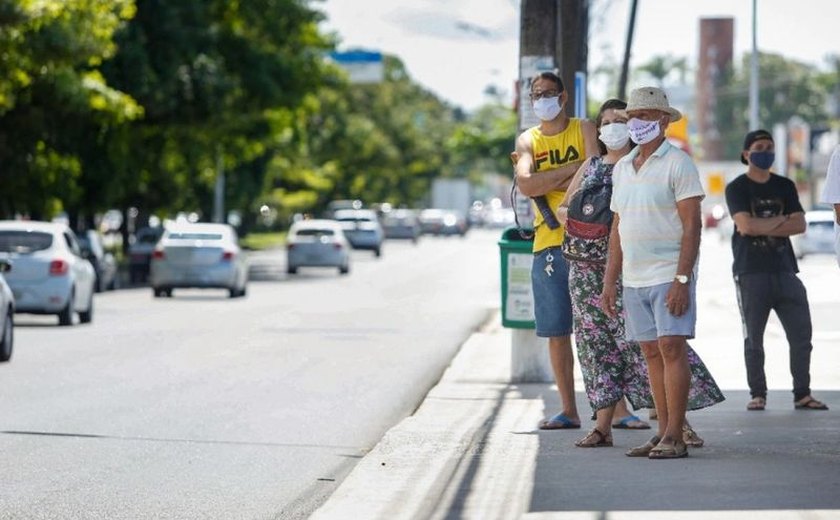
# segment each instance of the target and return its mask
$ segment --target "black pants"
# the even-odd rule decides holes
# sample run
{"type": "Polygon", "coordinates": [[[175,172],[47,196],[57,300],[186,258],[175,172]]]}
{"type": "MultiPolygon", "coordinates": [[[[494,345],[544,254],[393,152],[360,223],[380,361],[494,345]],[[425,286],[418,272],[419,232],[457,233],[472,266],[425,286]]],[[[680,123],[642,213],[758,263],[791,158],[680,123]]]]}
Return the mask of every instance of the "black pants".
{"type": "Polygon", "coordinates": [[[783,327],[789,345],[790,369],[793,380],[794,401],[810,395],[810,367],[812,328],[809,305],[805,287],[795,273],[748,273],[734,276],[744,330],[744,351],[748,383],[752,397],[766,397],[767,387],[764,366],[764,334],[770,311],[775,311],[783,327]]]}

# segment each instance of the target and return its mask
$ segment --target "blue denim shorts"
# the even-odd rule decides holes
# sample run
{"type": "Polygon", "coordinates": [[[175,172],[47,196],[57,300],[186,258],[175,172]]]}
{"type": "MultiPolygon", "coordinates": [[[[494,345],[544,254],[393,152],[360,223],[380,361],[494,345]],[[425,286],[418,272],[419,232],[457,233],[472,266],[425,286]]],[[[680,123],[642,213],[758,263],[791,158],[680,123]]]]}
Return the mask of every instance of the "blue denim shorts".
{"type": "Polygon", "coordinates": [[[536,335],[540,337],[559,337],[571,335],[573,327],[571,298],[568,283],[568,266],[561,252],[560,247],[550,247],[534,254],[531,275],[534,303],[534,310],[536,326],[536,335]]]}
{"type": "Polygon", "coordinates": [[[637,288],[623,287],[623,301],[626,314],[626,336],[628,340],[643,341],[653,341],[663,336],[683,336],[689,338],[694,338],[696,319],[696,283],[693,275],[689,285],[689,307],[683,315],[678,317],[671,314],[668,310],[665,303],[667,293],[672,284],[671,282],[653,286],[637,288]]]}

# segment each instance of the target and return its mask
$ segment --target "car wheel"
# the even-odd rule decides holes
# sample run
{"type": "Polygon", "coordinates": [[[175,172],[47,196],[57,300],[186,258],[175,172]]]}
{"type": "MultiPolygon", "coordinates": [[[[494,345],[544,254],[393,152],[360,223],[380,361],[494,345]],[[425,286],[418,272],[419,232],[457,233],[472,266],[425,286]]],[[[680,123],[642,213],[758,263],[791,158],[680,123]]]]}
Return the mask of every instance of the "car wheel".
{"type": "Polygon", "coordinates": [[[229,289],[229,298],[236,298],[240,296],[241,295],[241,291],[237,288],[234,287],[229,289]]]}
{"type": "Polygon", "coordinates": [[[59,323],[60,326],[73,326],[73,312],[74,314],[73,305],[74,295],[75,294],[71,293],[66,306],[58,313],[59,323]]]}
{"type": "Polygon", "coordinates": [[[297,267],[293,267],[289,266],[288,268],[287,266],[287,274],[297,274],[297,267]]]}
{"type": "Polygon", "coordinates": [[[79,313],[80,323],[91,323],[93,318],[94,304],[93,295],[91,295],[90,301],[87,310],[79,313]]]}
{"type": "Polygon", "coordinates": [[[346,265],[339,267],[339,273],[343,275],[344,275],[348,274],[350,270],[349,265],[346,265]]]}
{"type": "Polygon", "coordinates": [[[381,250],[380,248],[376,248],[374,252],[376,258],[377,257],[381,257],[381,250]]]}
{"type": "Polygon", "coordinates": [[[2,338],[0,338],[0,362],[5,362],[9,361],[12,355],[14,334],[13,329],[13,315],[11,309],[6,313],[2,338]]]}
{"type": "Polygon", "coordinates": [[[172,293],[172,289],[170,288],[153,288],[153,293],[154,297],[171,297],[172,293]]]}

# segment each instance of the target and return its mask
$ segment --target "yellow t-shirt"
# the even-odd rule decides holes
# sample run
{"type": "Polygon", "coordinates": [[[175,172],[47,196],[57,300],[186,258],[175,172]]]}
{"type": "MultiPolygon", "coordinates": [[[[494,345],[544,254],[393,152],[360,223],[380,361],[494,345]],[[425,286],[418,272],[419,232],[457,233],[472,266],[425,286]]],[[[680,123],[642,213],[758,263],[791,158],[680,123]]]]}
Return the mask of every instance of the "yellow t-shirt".
{"type": "MultiPolygon", "coordinates": [[[[555,135],[547,136],[542,133],[539,127],[529,129],[536,173],[561,167],[571,161],[579,161],[584,159],[585,149],[584,137],[581,128],[581,120],[576,118],[570,118],[569,123],[565,130],[555,135]]],[[[535,215],[534,224],[535,233],[533,249],[535,253],[547,248],[561,245],[564,239],[564,229],[562,225],[553,230],[544,224],[542,214],[532,201],[535,215]]],[[[551,210],[555,213],[565,195],[565,191],[553,190],[545,195],[551,210]]]]}

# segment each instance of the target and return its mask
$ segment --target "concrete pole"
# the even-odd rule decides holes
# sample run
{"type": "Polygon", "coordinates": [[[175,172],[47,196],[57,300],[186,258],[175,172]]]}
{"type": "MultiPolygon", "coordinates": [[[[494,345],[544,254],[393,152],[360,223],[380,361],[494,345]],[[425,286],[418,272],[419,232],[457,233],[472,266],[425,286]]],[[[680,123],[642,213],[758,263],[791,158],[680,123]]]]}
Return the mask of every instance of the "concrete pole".
{"type": "Polygon", "coordinates": [[[217,173],[214,191],[214,200],[213,221],[217,223],[225,223],[224,207],[225,185],[225,177],[222,151],[220,146],[216,153],[216,167],[217,173]]]}
{"type": "Polygon", "coordinates": [[[749,94],[749,119],[750,131],[760,128],[759,113],[759,60],[757,44],[757,0],[753,0],[752,5],[752,37],[751,68],[749,94]]]}

